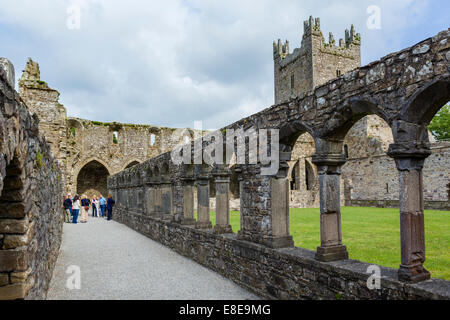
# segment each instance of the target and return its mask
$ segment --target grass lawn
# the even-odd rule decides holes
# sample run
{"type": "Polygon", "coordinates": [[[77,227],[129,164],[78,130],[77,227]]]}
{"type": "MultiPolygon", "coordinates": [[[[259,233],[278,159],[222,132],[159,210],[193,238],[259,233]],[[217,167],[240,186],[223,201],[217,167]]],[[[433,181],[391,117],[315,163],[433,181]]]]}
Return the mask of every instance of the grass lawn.
{"type": "MultiPolygon", "coordinates": [[[[400,252],[400,225],[398,209],[390,209],[351,207],[341,207],[342,215],[343,242],[347,247],[351,259],[377,264],[397,269],[401,263],[400,252]]],[[[426,258],[425,267],[432,273],[432,277],[450,280],[450,211],[425,211],[426,245],[426,258]]],[[[290,209],[290,230],[297,247],[315,250],[320,244],[320,209],[290,209]]],[[[240,212],[231,212],[231,222],[234,233],[240,229],[240,212]]],[[[215,213],[211,212],[211,222],[215,225],[215,213]]]]}

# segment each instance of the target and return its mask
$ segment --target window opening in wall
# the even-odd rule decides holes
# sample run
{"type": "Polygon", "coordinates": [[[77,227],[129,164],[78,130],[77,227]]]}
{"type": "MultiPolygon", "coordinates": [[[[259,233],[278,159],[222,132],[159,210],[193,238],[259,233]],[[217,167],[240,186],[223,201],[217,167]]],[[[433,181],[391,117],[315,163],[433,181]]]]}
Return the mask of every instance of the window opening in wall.
{"type": "Polygon", "coordinates": [[[153,146],[154,146],[156,141],[156,137],[155,134],[151,134],[150,139],[150,145],[153,146]]]}
{"type": "Polygon", "coordinates": [[[311,164],[305,159],[305,177],[306,187],[308,191],[313,190],[315,183],[315,178],[314,171],[311,164]]]}
{"type": "Polygon", "coordinates": [[[113,143],[116,144],[118,143],[118,132],[114,131],[116,132],[113,132],[113,143]]]}
{"type": "Polygon", "coordinates": [[[342,75],[342,74],[341,70],[337,69],[336,72],[336,76],[339,77],[342,75]]]}
{"type": "Polygon", "coordinates": [[[450,199],[450,183],[448,184],[447,185],[448,199],[449,201],[450,199]]]}
{"type": "Polygon", "coordinates": [[[349,157],[349,152],[348,145],[345,145],[344,147],[344,151],[346,159],[350,158],[349,157]]]}

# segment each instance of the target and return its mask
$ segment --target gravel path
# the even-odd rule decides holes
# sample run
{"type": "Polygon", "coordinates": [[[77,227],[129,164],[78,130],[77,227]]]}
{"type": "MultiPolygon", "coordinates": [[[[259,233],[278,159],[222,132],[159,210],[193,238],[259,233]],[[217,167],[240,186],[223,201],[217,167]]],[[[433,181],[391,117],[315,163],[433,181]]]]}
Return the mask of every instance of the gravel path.
{"type": "Polygon", "coordinates": [[[168,248],[120,224],[113,221],[108,222],[101,218],[90,218],[88,223],[75,225],[65,223],[62,246],[48,294],[48,300],[126,300],[130,299],[141,300],[241,300],[248,299],[253,300],[258,298],[235,284],[231,281],[204,267],[174,252],[168,248]],[[72,265],[79,266],[81,273],[81,289],[70,290],[66,287],[66,283],[71,274],[66,274],[67,268],[72,265]]]}

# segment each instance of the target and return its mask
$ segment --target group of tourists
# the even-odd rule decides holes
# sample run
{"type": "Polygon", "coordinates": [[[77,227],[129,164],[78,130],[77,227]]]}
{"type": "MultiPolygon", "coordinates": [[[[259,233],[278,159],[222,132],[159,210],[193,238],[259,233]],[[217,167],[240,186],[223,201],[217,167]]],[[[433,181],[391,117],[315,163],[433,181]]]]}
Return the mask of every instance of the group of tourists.
{"type": "Polygon", "coordinates": [[[76,195],[72,198],[72,194],[68,194],[66,199],[64,200],[63,204],[65,211],[65,222],[68,223],[78,224],[78,218],[80,218],[80,223],[87,223],[88,219],[89,212],[91,212],[92,217],[99,217],[106,218],[109,222],[112,218],[112,210],[115,204],[115,202],[111,194],[110,194],[106,200],[102,195],[98,197],[94,195],[91,200],[85,195],[80,196],[76,195]]]}

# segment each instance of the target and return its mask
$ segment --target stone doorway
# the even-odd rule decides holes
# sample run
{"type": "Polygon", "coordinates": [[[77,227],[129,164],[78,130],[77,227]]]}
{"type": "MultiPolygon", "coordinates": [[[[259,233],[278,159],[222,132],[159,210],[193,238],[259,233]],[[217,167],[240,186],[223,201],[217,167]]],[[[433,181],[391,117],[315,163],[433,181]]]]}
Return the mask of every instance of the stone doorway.
{"type": "Polygon", "coordinates": [[[106,167],[97,161],[94,160],[85,165],[80,171],[77,178],[77,194],[81,195],[86,194],[90,199],[94,195],[99,196],[101,193],[105,198],[108,192],[107,187],[107,179],[110,174],[106,167]]]}

